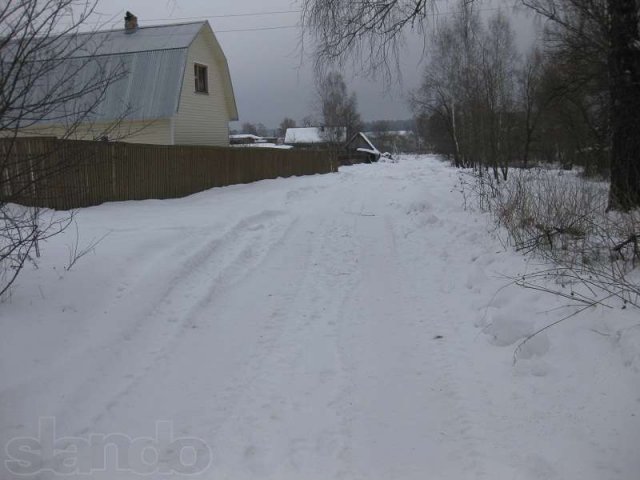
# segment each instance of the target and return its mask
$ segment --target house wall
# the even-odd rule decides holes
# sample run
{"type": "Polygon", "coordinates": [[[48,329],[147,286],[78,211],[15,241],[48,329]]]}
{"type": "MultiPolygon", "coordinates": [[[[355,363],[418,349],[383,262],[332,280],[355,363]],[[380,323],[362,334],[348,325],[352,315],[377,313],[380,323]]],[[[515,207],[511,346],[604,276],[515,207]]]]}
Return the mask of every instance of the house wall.
{"type": "MultiPolygon", "coordinates": [[[[100,138],[106,134],[110,140],[131,143],[163,145],[169,145],[173,144],[172,140],[170,119],[145,122],[139,121],[123,122],[115,128],[113,125],[105,124],[81,125],[67,138],[78,140],[92,140],[100,138]]],[[[67,129],[59,125],[50,125],[48,126],[36,126],[24,129],[20,131],[19,136],[30,136],[67,137],[67,129]]]]}
{"type": "Polygon", "coordinates": [[[229,146],[229,125],[230,117],[225,96],[225,89],[222,76],[224,71],[224,58],[218,53],[219,49],[213,36],[208,28],[204,26],[190,47],[183,82],[179,110],[175,119],[175,143],[179,145],[202,145],[229,146]],[[195,93],[194,63],[206,65],[208,72],[208,93],[195,93]]]}

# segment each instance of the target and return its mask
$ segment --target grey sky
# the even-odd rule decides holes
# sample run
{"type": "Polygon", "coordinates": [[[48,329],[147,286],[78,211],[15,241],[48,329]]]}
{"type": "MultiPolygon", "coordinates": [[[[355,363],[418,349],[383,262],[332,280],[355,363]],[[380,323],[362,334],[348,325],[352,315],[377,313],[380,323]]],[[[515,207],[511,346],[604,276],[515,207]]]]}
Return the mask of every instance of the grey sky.
{"type": "MultiPolygon", "coordinates": [[[[98,9],[109,26],[119,27],[126,9],[137,15],[141,25],[148,25],[205,19],[209,21],[220,42],[228,60],[240,115],[240,122],[263,123],[269,127],[276,127],[286,115],[299,121],[314,112],[314,87],[311,58],[301,56],[298,48],[300,31],[296,26],[300,18],[300,13],[281,13],[259,16],[230,16],[244,14],[298,10],[300,5],[294,0],[168,0],[100,0],[98,9]],[[271,30],[247,31],[247,29],[275,28],[271,30]]],[[[401,58],[403,81],[402,85],[385,86],[381,80],[374,81],[350,72],[343,72],[349,88],[357,93],[360,112],[364,120],[410,118],[411,114],[406,101],[407,91],[417,86],[423,67],[420,63],[422,43],[418,38],[411,38],[401,58]]],[[[490,3],[486,1],[481,4],[485,9],[490,3]]],[[[446,6],[440,9],[446,11],[446,6]]]]}

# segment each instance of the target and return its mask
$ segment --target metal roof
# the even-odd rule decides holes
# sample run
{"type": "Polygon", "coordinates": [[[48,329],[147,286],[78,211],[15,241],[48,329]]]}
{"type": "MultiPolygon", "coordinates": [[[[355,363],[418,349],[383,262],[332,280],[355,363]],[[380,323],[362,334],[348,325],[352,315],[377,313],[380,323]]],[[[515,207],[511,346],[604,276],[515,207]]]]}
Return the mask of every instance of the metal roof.
{"type": "Polygon", "coordinates": [[[81,33],[77,37],[80,46],[70,55],[75,57],[85,55],[90,56],[120,54],[178,49],[187,49],[207,22],[201,21],[199,22],[181,24],[141,27],[131,33],[126,33],[124,29],[81,33]]]}
{"type": "Polygon", "coordinates": [[[127,73],[124,77],[109,85],[105,95],[105,100],[99,104],[94,112],[94,121],[108,121],[117,119],[124,114],[127,120],[146,120],[164,118],[169,118],[178,110],[181,87],[187,56],[187,49],[165,50],[113,55],[107,57],[116,69],[119,62],[127,73]]]}
{"type": "MultiPolygon", "coordinates": [[[[71,57],[102,57],[101,66],[107,71],[114,71],[120,67],[126,74],[108,87],[103,101],[92,111],[91,120],[97,122],[105,122],[119,120],[124,116],[127,120],[151,120],[172,117],[178,109],[182,83],[189,47],[206,22],[196,22],[184,24],[144,27],[139,28],[131,33],[126,33],[124,29],[83,33],[77,36],[78,47],[73,49],[71,57]]],[[[89,78],[96,73],[93,68],[84,68],[81,73],[89,78]]]]}
{"type": "MultiPolygon", "coordinates": [[[[107,122],[119,120],[152,120],[172,117],[178,110],[189,47],[204,27],[213,35],[215,48],[225,71],[222,76],[226,89],[225,96],[231,119],[237,119],[237,110],[226,59],[207,21],[182,24],[142,27],[131,33],[120,30],[89,32],[72,37],[61,37],[61,48],[52,47],[50,51],[57,52],[56,66],[42,83],[46,85],[55,82],[56,78],[68,78],[68,71],[77,71],[76,85],[95,84],[95,79],[106,72],[125,72],[121,77],[108,86],[101,101],[96,105],[96,91],[73,100],[73,105],[61,105],[62,112],[50,112],[37,123],[57,123],[60,118],[69,118],[69,111],[84,112],[87,105],[91,105],[91,113],[85,120],[95,122],[107,122]]],[[[13,53],[9,47],[3,51],[6,59],[13,53]]],[[[31,92],[34,97],[46,94],[42,92],[31,92]]]]}
{"type": "Polygon", "coordinates": [[[69,58],[59,62],[48,72],[43,82],[33,85],[28,98],[31,105],[43,105],[51,95],[70,97],[66,102],[53,102],[50,109],[44,109],[40,114],[36,114],[36,123],[52,124],[74,122],[82,118],[82,122],[110,122],[124,120],[142,120],[146,121],[173,117],[178,109],[184,71],[188,53],[188,49],[176,49],[120,54],[114,54],[95,57],[69,58]]]}

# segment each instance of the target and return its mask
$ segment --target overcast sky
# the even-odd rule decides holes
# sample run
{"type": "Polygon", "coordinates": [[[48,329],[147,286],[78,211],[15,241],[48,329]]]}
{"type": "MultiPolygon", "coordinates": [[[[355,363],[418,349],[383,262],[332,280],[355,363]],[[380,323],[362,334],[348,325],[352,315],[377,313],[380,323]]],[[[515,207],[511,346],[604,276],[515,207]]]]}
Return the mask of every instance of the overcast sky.
{"type": "MultiPolygon", "coordinates": [[[[308,55],[301,56],[299,46],[300,30],[297,26],[300,20],[299,3],[295,0],[100,0],[98,8],[102,21],[107,21],[109,26],[119,28],[126,9],[137,15],[140,26],[191,21],[205,19],[210,22],[228,60],[241,122],[262,123],[274,129],[286,115],[299,121],[306,116],[315,113],[312,62],[308,55]]],[[[357,93],[360,112],[364,120],[389,119],[404,119],[412,117],[406,99],[407,92],[418,85],[420,75],[424,68],[420,61],[422,54],[422,41],[412,37],[403,53],[401,60],[403,79],[402,85],[385,86],[382,80],[375,81],[359,76],[353,72],[343,72],[349,88],[357,93]]],[[[521,43],[530,41],[531,27],[521,20],[518,28],[521,43]]],[[[491,7],[489,0],[481,3],[482,8],[491,7]]],[[[451,8],[443,4],[441,12],[451,8]]]]}

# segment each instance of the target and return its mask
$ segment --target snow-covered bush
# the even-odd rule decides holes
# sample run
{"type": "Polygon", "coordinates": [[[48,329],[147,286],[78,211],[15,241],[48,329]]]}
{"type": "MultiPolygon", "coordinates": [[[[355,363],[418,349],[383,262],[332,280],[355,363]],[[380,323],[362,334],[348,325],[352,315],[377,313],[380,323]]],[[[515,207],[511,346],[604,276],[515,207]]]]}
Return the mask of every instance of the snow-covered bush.
{"type": "Polygon", "coordinates": [[[640,263],[640,211],[625,213],[607,211],[608,189],[606,183],[588,180],[571,172],[537,169],[537,170],[515,170],[507,181],[497,182],[493,176],[473,173],[470,181],[466,172],[463,182],[466,202],[470,199],[484,210],[490,212],[498,227],[507,234],[507,242],[516,249],[540,258],[546,266],[514,280],[522,286],[552,292],[583,303],[589,306],[617,299],[625,306],[630,304],[640,308],[640,273],[637,268],[640,263]]]}
{"type": "Polygon", "coordinates": [[[0,300],[2,300],[17,278],[24,266],[29,263],[36,264],[36,259],[40,254],[40,243],[65,230],[73,220],[73,212],[57,215],[52,211],[31,207],[25,207],[13,204],[0,204],[0,300]]]}

